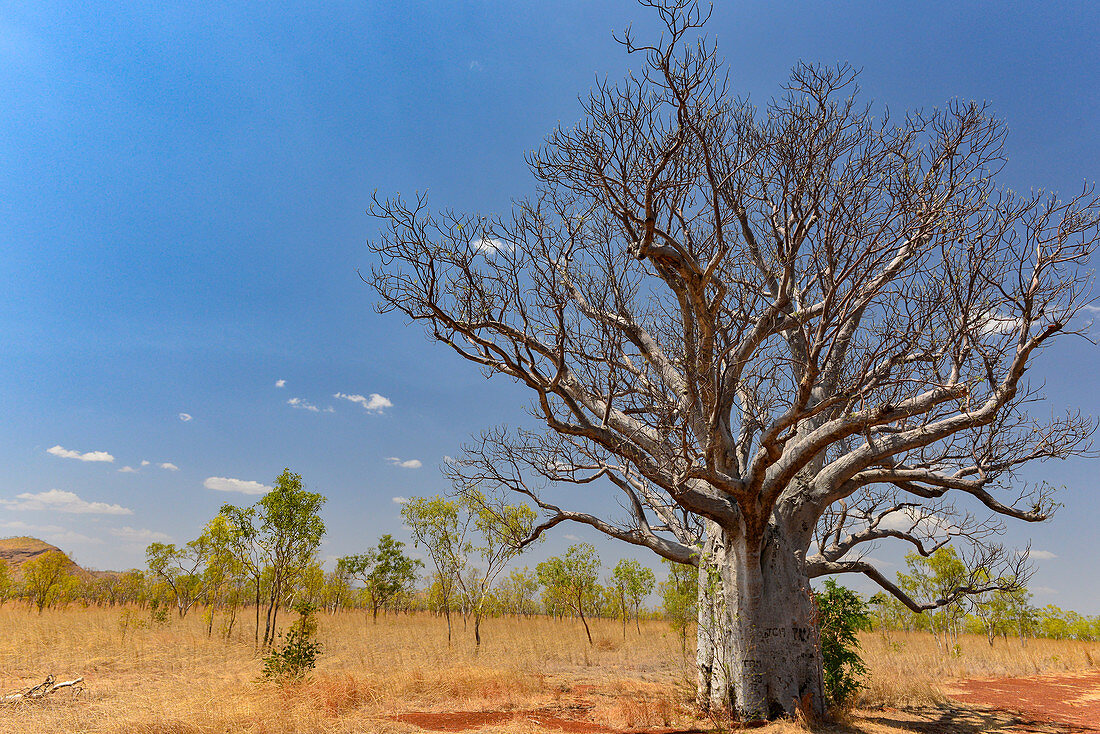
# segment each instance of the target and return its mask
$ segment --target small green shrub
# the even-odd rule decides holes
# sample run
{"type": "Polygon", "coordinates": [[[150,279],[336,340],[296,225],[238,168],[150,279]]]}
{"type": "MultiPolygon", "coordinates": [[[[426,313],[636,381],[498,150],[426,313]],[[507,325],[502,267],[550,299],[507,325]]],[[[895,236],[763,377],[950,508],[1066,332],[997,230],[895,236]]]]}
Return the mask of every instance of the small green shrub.
{"type": "Polygon", "coordinates": [[[278,678],[299,679],[315,667],[317,657],[322,653],[322,644],[316,641],[317,621],[314,615],[315,607],[307,603],[301,603],[295,606],[295,611],[299,614],[299,618],[291,624],[287,631],[282,646],[273,648],[264,658],[262,677],[268,680],[278,678]]]}
{"type": "Polygon", "coordinates": [[[871,619],[867,605],[857,593],[829,579],[824,582],[825,590],[815,595],[818,613],[824,673],[825,696],[828,704],[837,707],[844,707],[856,692],[865,687],[860,679],[866,674],[867,670],[859,654],[859,644],[856,634],[859,630],[869,628],[871,619]]]}

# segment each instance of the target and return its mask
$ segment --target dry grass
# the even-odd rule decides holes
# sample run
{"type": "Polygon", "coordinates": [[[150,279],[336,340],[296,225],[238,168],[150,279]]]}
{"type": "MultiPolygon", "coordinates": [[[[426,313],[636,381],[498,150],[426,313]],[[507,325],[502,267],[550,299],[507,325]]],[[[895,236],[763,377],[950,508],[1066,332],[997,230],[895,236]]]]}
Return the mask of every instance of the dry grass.
{"type": "Polygon", "coordinates": [[[261,661],[252,644],[248,623],[228,643],[216,635],[208,639],[198,612],[164,626],[150,625],[147,616],[139,616],[142,627],[123,630],[122,619],[135,613],[108,609],[46,610],[41,616],[11,604],[0,609],[0,692],[13,691],[40,681],[48,672],[62,677],[84,675],[88,689],[74,701],[67,696],[47,705],[0,709],[0,732],[138,732],[157,734],[204,732],[252,732],[256,733],[414,731],[415,727],[390,718],[407,711],[575,709],[586,718],[612,727],[670,725],[687,715],[684,666],[677,637],[662,622],[643,623],[641,635],[630,629],[625,646],[617,623],[598,620],[592,623],[597,645],[588,646],[581,625],[538,618],[487,620],[483,625],[483,645],[478,652],[458,619],[452,646],[447,646],[445,621],[426,615],[382,617],[375,626],[361,612],[321,616],[319,635],[325,650],[313,675],[306,681],[284,685],[257,682],[261,661]]]}
{"type": "Polygon", "coordinates": [[[945,652],[928,633],[884,633],[866,633],[860,636],[864,659],[870,671],[868,686],[857,703],[864,706],[897,706],[941,703],[951,688],[951,681],[961,679],[1018,677],[1088,670],[1100,667],[1100,642],[1085,642],[1038,639],[1021,644],[1018,639],[997,639],[991,648],[984,636],[960,635],[957,651],[945,652]]]}
{"type": "MultiPolygon", "coordinates": [[[[247,621],[231,641],[207,637],[198,612],[164,626],[149,625],[148,616],[131,611],[90,609],[48,610],[40,616],[10,603],[0,610],[0,693],[38,683],[49,672],[60,677],[85,675],[88,689],[75,699],[64,694],[45,704],[0,708],[0,731],[39,734],[47,732],[136,732],[143,734],[369,732],[415,732],[417,727],[394,719],[404,712],[516,711],[517,719],[477,731],[544,731],[529,712],[548,712],[563,718],[583,719],[614,730],[699,725],[691,710],[690,669],[680,650],[678,637],[662,622],[643,623],[640,635],[631,629],[624,644],[618,624],[599,620],[592,623],[597,644],[588,646],[581,625],[539,618],[486,620],[480,652],[457,620],[453,645],[447,647],[445,622],[427,615],[384,617],[374,626],[360,612],[321,617],[320,637],[326,649],[314,674],[305,681],[283,685],[257,682],[261,661],[254,649],[247,621]],[[123,629],[127,617],[142,626],[123,629]]],[[[1031,641],[1026,648],[1000,642],[992,650],[982,638],[962,638],[960,656],[944,655],[927,635],[866,635],[862,642],[872,675],[863,705],[912,705],[941,700],[943,683],[953,678],[1033,674],[1090,668],[1100,657],[1100,644],[1031,641]]],[[[806,730],[795,721],[765,729],[773,734],[806,730]]],[[[859,731],[881,731],[861,718],[859,731]]],[[[842,726],[817,731],[852,731],[842,726]]]]}

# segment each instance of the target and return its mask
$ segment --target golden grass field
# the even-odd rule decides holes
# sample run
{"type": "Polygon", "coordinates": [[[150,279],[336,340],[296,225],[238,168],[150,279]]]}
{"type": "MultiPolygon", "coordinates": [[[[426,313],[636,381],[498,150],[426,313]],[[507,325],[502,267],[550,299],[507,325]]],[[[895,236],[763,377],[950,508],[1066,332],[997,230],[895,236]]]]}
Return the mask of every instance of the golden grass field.
{"type": "MultiPolygon", "coordinates": [[[[643,622],[640,634],[631,627],[624,642],[620,624],[606,619],[592,622],[596,644],[590,648],[579,623],[544,619],[488,619],[483,625],[483,646],[478,652],[457,620],[454,645],[447,647],[445,621],[428,615],[380,617],[376,626],[362,612],[320,616],[320,639],[326,648],[313,675],[301,682],[282,685],[258,681],[261,661],[251,642],[252,629],[245,618],[231,641],[207,636],[200,612],[162,626],[148,624],[148,614],[112,609],[46,610],[41,616],[11,602],[0,609],[0,695],[33,685],[52,672],[60,680],[84,675],[87,688],[75,697],[62,690],[49,701],[0,706],[0,733],[131,732],[154,734],[233,732],[280,734],[315,732],[415,732],[423,730],[400,716],[412,712],[505,712],[509,715],[468,732],[558,732],[557,720],[587,721],[577,731],[713,730],[713,722],[698,719],[691,705],[691,668],[681,651],[679,638],[662,622],[643,622]],[[136,628],[123,621],[142,620],[136,628]]],[[[1024,649],[1015,640],[989,647],[984,638],[963,637],[960,656],[945,655],[927,634],[867,633],[862,640],[871,678],[859,706],[842,724],[814,727],[815,731],[858,732],[932,731],[904,724],[944,710],[944,691],[953,679],[1089,670],[1100,660],[1100,644],[1030,640],[1024,649]]],[[[780,722],[762,732],[804,731],[799,722],[780,722]]],[[[985,727],[958,731],[1006,731],[991,718],[985,727]]]]}

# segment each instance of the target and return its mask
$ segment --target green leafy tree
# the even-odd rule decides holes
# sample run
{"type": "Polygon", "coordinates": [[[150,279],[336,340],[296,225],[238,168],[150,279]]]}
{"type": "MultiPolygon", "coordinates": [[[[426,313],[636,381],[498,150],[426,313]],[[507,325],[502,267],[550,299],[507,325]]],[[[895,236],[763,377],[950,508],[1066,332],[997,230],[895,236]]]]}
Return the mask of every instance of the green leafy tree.
{"type": "Polygon", "coordinates": [[[284,644],[276,649],[272,649],[265,657],[262,675],[266,680],[282,678],[299,679],[315,667],[317,657],[321,654],[323,647],[316,639],[318,624],[314,614],[315,608],[307,602],[300,602],[294,606],[300,617],[286,631],[284,644]]]}
{"type": "Polygon", "coordinates": [[[659,592],[662,600],[663,612],[673,628],[680,636],[682,650],[686,652],[687,632],[691,623],[697,619],[698,583],[699,567],[662,559],[668,570],[668,578],[660,584],[659,592]]]}
{"type": "Polygon", "coordinates": [[[258,524],[256,539],[272,572],[263,645],[268,645],[274,641],[279,604],[288,587],[309,564],[325,532],[325,526],[318,513],[326,500],[323,495],[305,490],[300,476],[286,469],[276,478],[273,489],[257,502],[256,520],[258,524]]]}
{"type": "Polygon", "coordinates": [[[8,599],[11,594],[13,583],[8,563],[5,559],[0,559],[0,607],[8,599]]]}
{"type": "Polygon", "coordinates": [[[237,547],[237,528],[232,525],[226,515],[220,512],[205,526],[202,538],[206,551],[206,565],[203,575],[209,606],[207,613],[208,635],[212,634],[214,608],[222,608],[225,612],[224,633],[227,639],[231,634],[244,593],[244,588],[248,581],[248,573],[237,547]]]}
{"type": "Polygon", "coordinates": [[[860,678],[866,674],[866,668],[859,653],[858,631],[869,628],[871,619],[867,605],[857,593],[838,584],[831,578],[824,582],[824,590],[814,595],[818,612],[823,666],[825,695],[829,703],[834,706],[842,706],[849,702],[853,694],[863,687],[860,678]]]}
{"type": "Polygon", "coordinates": [[[539,587],[538,577],[536,573],[525,567],[521,569],[514,569],[498,583],[496,593],[500,600],[502,608],[507,614],[530,616],[537,612],[535,600],[539,587]]]}
{"type": "Polygon", "coordinates": [[[593,644],[592,636],[585,614],[586,609],[594,598],[598,598],[600,589],[598,582],[600,567],[600,560],[595,548],[587,542],[570,546],[564,557],[553,557],[537,565],[536,570],[540,583],[549,590],[552,595],[566,603],[580,618],[585,629],[589,644],[593,644]]]}
{"type": "Polygon", "coordinates": [[[613,569],[609,585],[614,595],[623,626],[623,635],[625,640],[628,612],[633,611],[637,630],[641,631],[638,618],[641,602],[647,595],[653,591],[655,584],[655,576],[652,570],[633,559],[622,559],[613,569]]]}
{"type": "Polygon", "coordinates": [[[424,547],[435,568],[434,596],[447,622],[447,637],[450,644],[452,637],[451,606],[458,580],[467,563],[467,558],[473,547],[467,537],[470,531],[471,519],[462,509],[460,501],[438,496],[428,498],[412,497],[402,508],[401,515],[414,536],[414,545],[424,547]]]}
{"type": "Polygon", "coordinates": [[[1007,635],[1007,631],[1012,622],[1011,617],[1012,608],[1011,601],[1011,592],[998,589],[994,589],[971,596],[969,600],[971,610],[981,632],[986,636],[988,643],[992,648],[997,635],[1007,635]]]}
{"type": "Polygon", "coordinates": [[[379,609],[388,604],[392,599],[415,583],[418,571],[424,564],[420,561],[408,557],[403,553],[404,543],[396,540],[389,534],[383,534],[377,546],[364,554],[346,556],[340,559],[350,576],[362,581],[376,624],[379,609]]]}
{"type": "Polygon", "coordinates": [[[926,557],[912,552],[905,556],[909,574],[898,574],[899,585],[912,599],[927,600],[927,606],[934,610],[929,613],[928,620],[934,634],[947,651],[950,637],[957,638],[959,624],[965,615],[962,589],[996,588],[1005,587],[1004,583],[988,584],[988,574],[984,568],[969,569],[953,546],[943,546],[926,557]]]}
{"type": "Polygon", "coordinates": [[[46,606],[56,600],[64,585],[71,575],[69,570],[72,563],[63,552],[55,550],[37,555],[24,563],[21,568],[23,579],[24,596],[35,606],[40,614],[46,606]]]}
{"type": "Polygon", "coordinates": [[[325,607],[332,613],[344,605],[351,594],[352,569],[350,557],[345,556],[337,560],[334,570],[326,576],[324,592],[325,607]]]}
{"type": "Polygon", "coordinates": [[[254,642],[260,645],[260,629],[261,595],[265,564],[264,551],[259,542],[259,531],[256,519],[258,506],[241,507],[228,504],[221,506],[220,514],[227,522],[225,539],[251,586],[254,608],[255,623],[254,628],[254,642]]]}
{"type": "Polygon", "coordinates": [[[474,617],[475,646],[479,647],[481,640],[480,627],[493,584],[510,560],[522,551],[521,543],[529,536],[533,528],[536,513],[525,504],[511,505],[498,500],[490,502],[477,488],[466,488],[460,495],[460,505],[472,518],[474,528],[478,531],[479,542],[471,545],[480,560],[478,572],[459,576],[465,595],[470,601],[470,607],[474,617]]]}
{"type": "Polygon", "coordinates": [[[179,617],[183,618],[198,599],[205,586],[202,571],[209,549],[207,537],[201,537],[180,547],[175,545],[156,542],[150,544],[146,549],[146,557],[149,570],[166,584],[172,593],[179,617]]]}

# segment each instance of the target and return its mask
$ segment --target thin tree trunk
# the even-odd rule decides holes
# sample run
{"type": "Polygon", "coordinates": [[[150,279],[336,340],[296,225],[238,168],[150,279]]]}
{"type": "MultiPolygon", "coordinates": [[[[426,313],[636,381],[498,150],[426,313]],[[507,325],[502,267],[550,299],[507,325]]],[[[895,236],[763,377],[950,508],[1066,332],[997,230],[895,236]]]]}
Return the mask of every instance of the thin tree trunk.
{"type": "Polygon", "coordinates": [[[261,581],[259,576],[255,576],[255,644],[259,646],[259,634],[260,612],[260,587],[261,581]]]}
{"type": "Polygon", "coordinates": [[[589,627],[583,611],[583,599],[578,595],[577,604],[577,610],[585,629],[588,641],[590,646],[593,644],[593,641],[589,627]]]}

